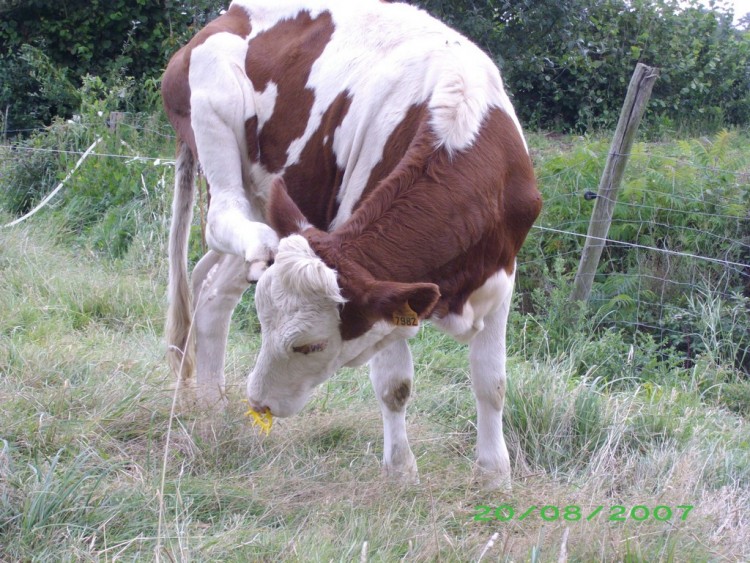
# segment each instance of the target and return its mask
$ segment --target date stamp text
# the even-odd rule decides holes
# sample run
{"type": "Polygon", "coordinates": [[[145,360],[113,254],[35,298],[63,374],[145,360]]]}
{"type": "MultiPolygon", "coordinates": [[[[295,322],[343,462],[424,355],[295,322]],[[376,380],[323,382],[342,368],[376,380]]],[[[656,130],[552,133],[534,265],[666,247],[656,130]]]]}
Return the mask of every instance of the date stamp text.
{"type": "Polygon", "coordinates": [[[513,520],[522,521],[536,515],[544,521],[591,521],[595,519],[605,519],[611,522],[624,522],[628,520],[639,522],[648,520],[663,521],[678,520],[685,521],[694,505],[679,505],[672,507],[665,505],[660,505],[650,508],[645,505],[636,505],[629,507],[622,505],[614,505],[607,507],[601,505],[587,509],[577,505],[558,506],[554,505],[532,506],[520,511],[510,504],[503,504],[498,506],[480,505],[475,508],[474,521],[482,522],[495,521],[505,522],[513,520]]]}

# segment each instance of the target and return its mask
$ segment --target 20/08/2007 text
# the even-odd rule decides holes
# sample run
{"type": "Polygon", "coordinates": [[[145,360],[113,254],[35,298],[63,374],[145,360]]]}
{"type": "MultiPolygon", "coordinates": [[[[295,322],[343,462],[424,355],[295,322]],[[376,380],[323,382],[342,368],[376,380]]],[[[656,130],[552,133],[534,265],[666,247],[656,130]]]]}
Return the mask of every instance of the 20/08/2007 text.
{"type": "Polygon", "coordinates": [[[629,519],[636,521],[644,521],[651,518],[657,521],[668,521],[676,517],[684,522],[694,505],[678,505],[673,508],[665,505],[660,505],[650,509],[644,505],[634,505],[629,511],[624,505],[613,505],[608,508],[608,514],[603,505],[596,506],[585,512],[579,505],[570,505],[559,507],[554,505],[532,506],[522,512],[516,510],[511,504],[503,504],[496,507],[485,505],[480,505],[475,508],[476,512],[473,516],[473,520],[478,522],[499,521],[503,522],[515,519],[521,521],[538,512],[543,521],[556,521],[561,519],[568,521],[592,520],[598,517],[605,518],[609,521],[616,522],[623,522],[629,519]]]}

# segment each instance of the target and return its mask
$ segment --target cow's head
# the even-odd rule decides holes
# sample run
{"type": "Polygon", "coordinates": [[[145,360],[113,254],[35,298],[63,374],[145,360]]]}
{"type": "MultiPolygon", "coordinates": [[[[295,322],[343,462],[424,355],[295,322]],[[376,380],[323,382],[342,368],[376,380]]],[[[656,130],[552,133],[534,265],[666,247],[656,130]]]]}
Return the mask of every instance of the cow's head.
{"type": "Polygon", "coordinates": [[[273,415],[282,417],[294,415],[302,409],[315,387],[333,375],[339,367],[360,365],[394,340],[414,336],[419,320],[428,316],[439,298],[438,286],[427,283],[400,283],[372,279],[365,265],[348,262],[332,235],[312,228],[287,193],[282,179],[273,184],[267,213],[269,221],[281,238],[273,264],[260,276],[255,291],[256,307],[262,330],[262,345],[255,366],[248,379],[247,392],[250,404],[257,411],[269,410],[273,415]]]}

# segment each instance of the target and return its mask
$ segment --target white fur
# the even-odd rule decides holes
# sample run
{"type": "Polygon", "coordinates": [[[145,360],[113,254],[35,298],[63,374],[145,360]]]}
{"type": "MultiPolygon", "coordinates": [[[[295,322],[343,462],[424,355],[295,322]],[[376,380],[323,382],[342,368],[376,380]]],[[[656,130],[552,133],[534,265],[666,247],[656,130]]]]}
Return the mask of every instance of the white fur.
{"type": "MultiPolygon", "coordinates": [[[[294,235],[281,241],[277,260],[261,279],[256,288],[256,305],[262,328],[262,346],[247,386],[249,402],[258,410],[269,409],[276,416],[290,416],[299,412],[309,398],[315,386],[330,378],[340,367],[360,365],[369,360],[373,385],[381,405],[384,425],[384,471],[398,478],[416,479],[416,465],[406,437],[404,409],[389,409],[387,393],[400,381],[412,381],[413,369],[406,339],[415,334],[418,329],[397,327],[385,321],[375,323],[371,329],[358,338],[342,342],[339,330],[339,306],[344,301],[337,286],[335,272],[318,259],[303,236],[294,235]],[[326,344],[324,350],[305,355],[293,351],[293,346],[323,340],[326,344]]],[[[481,479],[492,488],[509,484],[510,466],[502,429],[502,415],[505,394],[506,328],[513,289],[513,278],[502,269],[469,297],[462,314],[433,319],[437,327],[469,344],[472,383],[477,403],[477,459],[481,479]]]]}
{"type": "Polygon", "coordinates": [[[409,481],[418,481],[416,460],[408,442],[405,417],[406,411],[405,404],[400,408],[394,410],[392,402],[392,390],[402,384],[407,383],[412,387],[413,377],[413,363],[411,353],[406,340],[400,339],[374,355],[370,362],[370,378],[380,405],[384,425],[383,470],[389,477],[409,481]]]}
{"type": "MultiPolygon", "coordinates": [[[[314,18],[329,10],[336,31],[311,70],[307,86],[314,93],[314,104],[303,134],[290,145],[284,169],[298,162],[303,149],[319,127],[323,113],[340,93],[347,90],[352,102],[332,141],[337,163],[345,172],[339,196],[340,207],[331,229],[344,223],[361,197],[371,171],[382,158],[386,141],[413,105],[426,103],[438,146],[450,152],[464,151],[472,145],[490,108],[497,107],[508,113],[521,130],[497,69],[490,59],[467,39],[411,5],[360,0],[235,0],[252,18],[252,31],[246,39],[229,33],[217,33],[193,50],[190,65],[191,117],[200,159],[212,189],[207,236],[211,251],[197,266],[193,276],[196,292],[203,289],[196,306],[198,388],[220,402],[224,386],[224,355],[230,315],[247,283],[247,262],[252,277],[259,277],[255,298],[263,336],[261,350],[247,384],[248,399],[255,409],[268,407],[275,416],[289,416],[301,410],[314,388],[341,367],[371,361],[371,377],[383,410],[385,434],[384,466],[388,472],[416,477],[416,466],[406,438],[404,411],[386,409],[389,384],[411,379],[413,370],[406,340],[418,330],[380,321],[361,337],[343,342],[339,333],[340,308],[344,301],[334,272],[315,255],[303,237],[293,236],[280,241],[264,222],[263,209],[273,176],[258,163],[249,163],[244,128],[245,121],[257,115],[259,133],[275,112],[279,88],[273,82],[259,92],[243,71],[249,40],[283,20],[292,18],[305,9],[314,18]],[[256,266],[276,252],[275,263],[260,277],[256,266]],[[306,354],[295,352],[314,342],[325,344],[306,354]]],[[[437,326],[470,345],[473,387],[478,401],[478,464],[495,480],[509,476],[508,453],[501,433],[505,375],[505,329],[513,280],[501,271],[470,297],[462,313],[435,320],[437,326]]]]}
{"type": "Polygon", "coordinates": [[[226,346],[231,316],[233,311],[249,284],[247,280],[244,260],[237,256],[209,251],[199,262],[193,270],[193,294],[195,298],[194,330],[196,334],[196,352],[198,377],[196,394],[202,406],[211,407],[226,403],[224,370],[226,346]]]}
{"type": "Polygon", "coordinates": [[[484,285],[471,294],[466,302],[460,315],[452,313],[442,318],[433,318],[433,323],[440,329],[453,337],[458,341],[464,343],[471,341],[474,336],[484,328],[485,317],[495,311],[504,303],[510,300],[513,288],[513,278],[502,269],[486,281],[484,285]]]}
{"type": "Polygon", "coordinates": [[[285,294],[297,295],[302,294],[316,298],[322,298],[333,303],[339,304],[347,301],[342,297],[335,271],[327,266],[313,251],[304,237],[297,235],[292,235],[281,240],[275,259],[279,281],[285,294]]]}
{"type": "Polygon", "coordinates": [[[256,114],[255,93],[243,70],[247,45],[242,38],[226,33],[219,33],[210,37],[201,45],[194,49],[191,58],[189,79],[191,90],[191,121],[201,162],[211,189],[212,198],[208,213],[206,238],[210,248],[218,252],[239,255],[249,262],[260,259],[269,259],[278,242],[275,232],[263,222],[262,209],[246,194],[244,177],[249,174],[244,126],[245,121],[256,114]]]}
{"type": "MultiPolygon", "coordinates": [[[[191,88],[199,86],[200,76],[214,76],[220,59],[227,57],[237,65],[243,60],[248,41],[285,19],[291,19],[304,9],[315,19],[325,10],[330,11],[335,27],[334,34],[321,56],[314,64],[307,86],[315,95],[313,107],[304,132],[289,148],[284,169],[297,163],[304,147],[319,127],[322,115],[340,93],[347,89],[352,100],[348,113],[334,136],[333,146],[338,164],[345,172],[339,196],[339,210],[330,228],[334,229],[349,218],[367,183],[371,170],[381,160],[387,139],[412,105],[427,102],[431,113],[431,125],[438,138],[438,144],[450,152],[465,150],[474,140],[489,109],[497,106],[509,114],[520,131],[520,127],[498,71],[490,59],[470,41],[420,10],[405,4],[388,4],[375,0],[305,0],[235,0],[234,4],[242,6],[252,19],[252,31],[244,41],[236,36],[213,39],[231,34],[218,34],[194,51],[202,58],[201,50],[212,49],[214,59],[202,73],[191,71],[191,88]]],[[[243,87],[244,113],[234,121],[239,127],[249,116],[258,115],[259,131],[273,113],[277,91],[274,84],[262,92],[254,91],[252,103],[248,104],[247,93],[243,87]]],[[[241,219],[233,219],[225,234],[217,234],[215,243],[225,249],[249,244],[226,244],[227,239],[247,226],[241,219]]],[[[252,177],[262,198],[269,183],[267,171],[256,163],[252,168],[252,177]]],[[[211,89],[225,86],[205,77],[211,89]]],[[[227,173],[238,168],[234,165],[219,167],[227,173]]],[[[242,218],[247,219],[247,213],[241,211],[242,218]]]]}
{"type": "Polygon", "coordinates": [[[270,119],[273,114],[278,93],[278,85],[273,82],[269,82],[266,88],[263,92],[255,92],[255,108],[257,109],[258,125],[258,132],[261,132],[266,122],[270,119]]]}

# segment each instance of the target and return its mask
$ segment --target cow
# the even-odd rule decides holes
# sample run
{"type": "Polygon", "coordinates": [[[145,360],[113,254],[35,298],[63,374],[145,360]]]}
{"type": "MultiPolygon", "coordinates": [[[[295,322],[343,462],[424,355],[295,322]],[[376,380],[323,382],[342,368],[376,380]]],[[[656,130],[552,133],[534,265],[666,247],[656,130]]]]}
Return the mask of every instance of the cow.
{"type": "Polygon", "coordinates": [[[255,304],[261,327],[261,348],[247,382],[247,400],[254,410],[282,418],[297,414],[316,388],[342,367],[368,363],[384,426],[383,472],[392,479],[416,481],[417,467],[406,433],[405,408],[412,391],[413,367],[408,341],[426,320],[468,346],[472,386],[477,406],[477,465],[482,482],[491,488],[509,483],[510,469],[502,422],[506,377],[506,330],[518,253],[542,206],[528,149],[499,72],[488,56],[469,40],[412,5],[375,0],[234,0],[226,12],[210,23],[171,58],[163,77],[163,106],[178,136],[172,222],[170,234],[167,336],[171,366],[204,406],[224,406],[225,398],[224,358],[231,315],[245,290],[255,282],[255,304]],[[210,186],[206,234],[209,250],[192,271],[192,296],[187,270],[187,247],[194,200],[194,175],[199,162],[210,186]]]}

